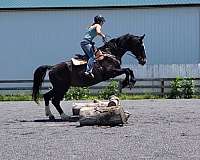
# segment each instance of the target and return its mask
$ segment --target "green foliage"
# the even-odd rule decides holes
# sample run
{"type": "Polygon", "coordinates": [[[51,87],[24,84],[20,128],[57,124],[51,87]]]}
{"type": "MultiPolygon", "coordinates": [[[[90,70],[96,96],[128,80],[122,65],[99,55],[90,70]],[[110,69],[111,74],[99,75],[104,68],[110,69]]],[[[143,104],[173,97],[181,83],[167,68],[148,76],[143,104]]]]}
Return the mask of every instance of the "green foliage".
{"type": "Polygon", "coordinates": [[[66,100],[75,100],[86,99],[88,98],[90,93],[88,88],[84,87],[71,87],[68,91],[65,96],[66,100]]]}
{"type": "Polygon", "coordinates": [[[31,95],[26,95],[20,94],[22,95],[18,94],[20,95],[0,95],[0,101],[31,101],[32,99],[31,95]]]}
{"type": "Polygon", "coordinates": [[[192,96],[193,96],[195,92],[195,88],[194,81],[190,78],[186,79],[184,79],[182,84],[183,88],[182,92],[183,98],[192,98],[192,96]]]}
{"type": "Polygon", "coordinates": [[[101,99],[108,99],[111,95],[120,96],[120,92],[119,88],[118,83],[117,81],[112,80],[107,87],[106,87],[102,90],[98,92],[98,98],[101,99]]]}
{"type": "Polygon", "coordinates": [[[182,82],[183,78],[178,77],[173,81],[172,81],[170,85],[172,89],[171,90],[169,99],[170,98],[181,98],[182,87],[181,89],[182,85],[182,82]]]}
{"type": "Polygon", "coordinates": [[[170,93],[169,99],[170,98],[192,98],[192,96],[193,96],[195,92],[195,88],[194,81],[190,78],[182,78],[178,77],[173,81],[172,81],[170,85],[172,89],[170,93]]]}

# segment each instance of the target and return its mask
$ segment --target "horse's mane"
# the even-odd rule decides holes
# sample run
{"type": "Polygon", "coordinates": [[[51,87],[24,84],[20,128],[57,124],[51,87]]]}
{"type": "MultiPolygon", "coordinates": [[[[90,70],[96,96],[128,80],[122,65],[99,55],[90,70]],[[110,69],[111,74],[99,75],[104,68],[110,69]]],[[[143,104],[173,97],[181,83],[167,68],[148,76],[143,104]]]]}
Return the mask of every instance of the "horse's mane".
{"type": "Polygon", "coordinates": [[[113,49],[117,49],[117,47],[121,47],[120,46],[123,42],[123,41],[128,39],[131,38],[138,39],[139,37],[140,36],[136,36],[128,33],[128,34],[123,35],[117,38],[114,38],[105,43],[104,45],[98,48],[99,49],[102,51],[109,51],[109,50],[111,51],[113,49]]]}
{"type": "Polygon", "coordinates": [[[107,42],[102,46],[97,49],[100,49],[101,51],[105,51],[104,52],[116,47],[116,38],[114,38],[112,39],[107,42]]]}

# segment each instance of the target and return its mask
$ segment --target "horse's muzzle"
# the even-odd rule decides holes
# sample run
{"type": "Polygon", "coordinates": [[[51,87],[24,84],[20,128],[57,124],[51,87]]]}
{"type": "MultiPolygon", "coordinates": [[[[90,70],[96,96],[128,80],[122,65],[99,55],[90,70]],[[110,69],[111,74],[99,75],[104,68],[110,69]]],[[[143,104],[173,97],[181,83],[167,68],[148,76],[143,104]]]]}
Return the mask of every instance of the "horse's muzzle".
{"type": "Polygon", "coordinates": [[[140,59],[139,62],[139,64],[143,65],[146,64],[147,60],[145,59],[140,59]]]}

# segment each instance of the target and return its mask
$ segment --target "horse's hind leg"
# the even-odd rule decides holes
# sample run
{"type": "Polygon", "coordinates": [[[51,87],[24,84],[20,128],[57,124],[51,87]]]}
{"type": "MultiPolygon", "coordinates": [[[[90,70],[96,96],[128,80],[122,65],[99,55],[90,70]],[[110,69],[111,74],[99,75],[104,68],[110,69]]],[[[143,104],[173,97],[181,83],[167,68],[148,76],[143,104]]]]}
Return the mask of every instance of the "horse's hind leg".
{"type": "Polygon", "coordinates": [[[46,116],[48,116],[50,120],[54,120],[55,118],[50,109],[49,104],[50,99],[53,97],[54,93],[53,89],[48,92],[44,94],[45,108],[45,112],[46,116]]]}
{"type": "Polygon", "coordinates": [[[54,93],[53,92],[52,103],[55,107],[59,113],[62,119],[64,120],[68,120],[69,118],[63,111],[60,105],[60,101],[63,99],[64,95],[67,91],[69,89],[70,79],[70,75],[69,70],[67,65],[66,67],[66,63],[62,64],[60,66],[49,72],[49,79],[52,84],[54,93]]]}
{"type": "Polygon", "coordinates": [[[60,105],[60,101],[63,99],[64,95],[64,93],[60,94],[62,93],[57,94],[59,93],[56,93],[52,100],[52,103],[55,107],[59,113],[61,117],[62,120],[69,120],[69,116],[66,115],[63,111],[60,105]]]}

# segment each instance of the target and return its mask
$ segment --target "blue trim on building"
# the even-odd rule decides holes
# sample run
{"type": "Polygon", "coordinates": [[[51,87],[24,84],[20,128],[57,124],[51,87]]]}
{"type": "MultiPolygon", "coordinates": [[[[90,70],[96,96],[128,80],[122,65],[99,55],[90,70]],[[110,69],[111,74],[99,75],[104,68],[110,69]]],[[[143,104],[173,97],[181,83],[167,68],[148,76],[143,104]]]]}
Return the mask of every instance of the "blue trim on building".
{"type": "Polygon", "coordinates": [[[0,9],[4,9],[21,8],[73,8],[92,7],[131,7],[150,6],[156,6],[175,5],[200,5],[200,0],[1,0],[0,3],[0,9]]]}

